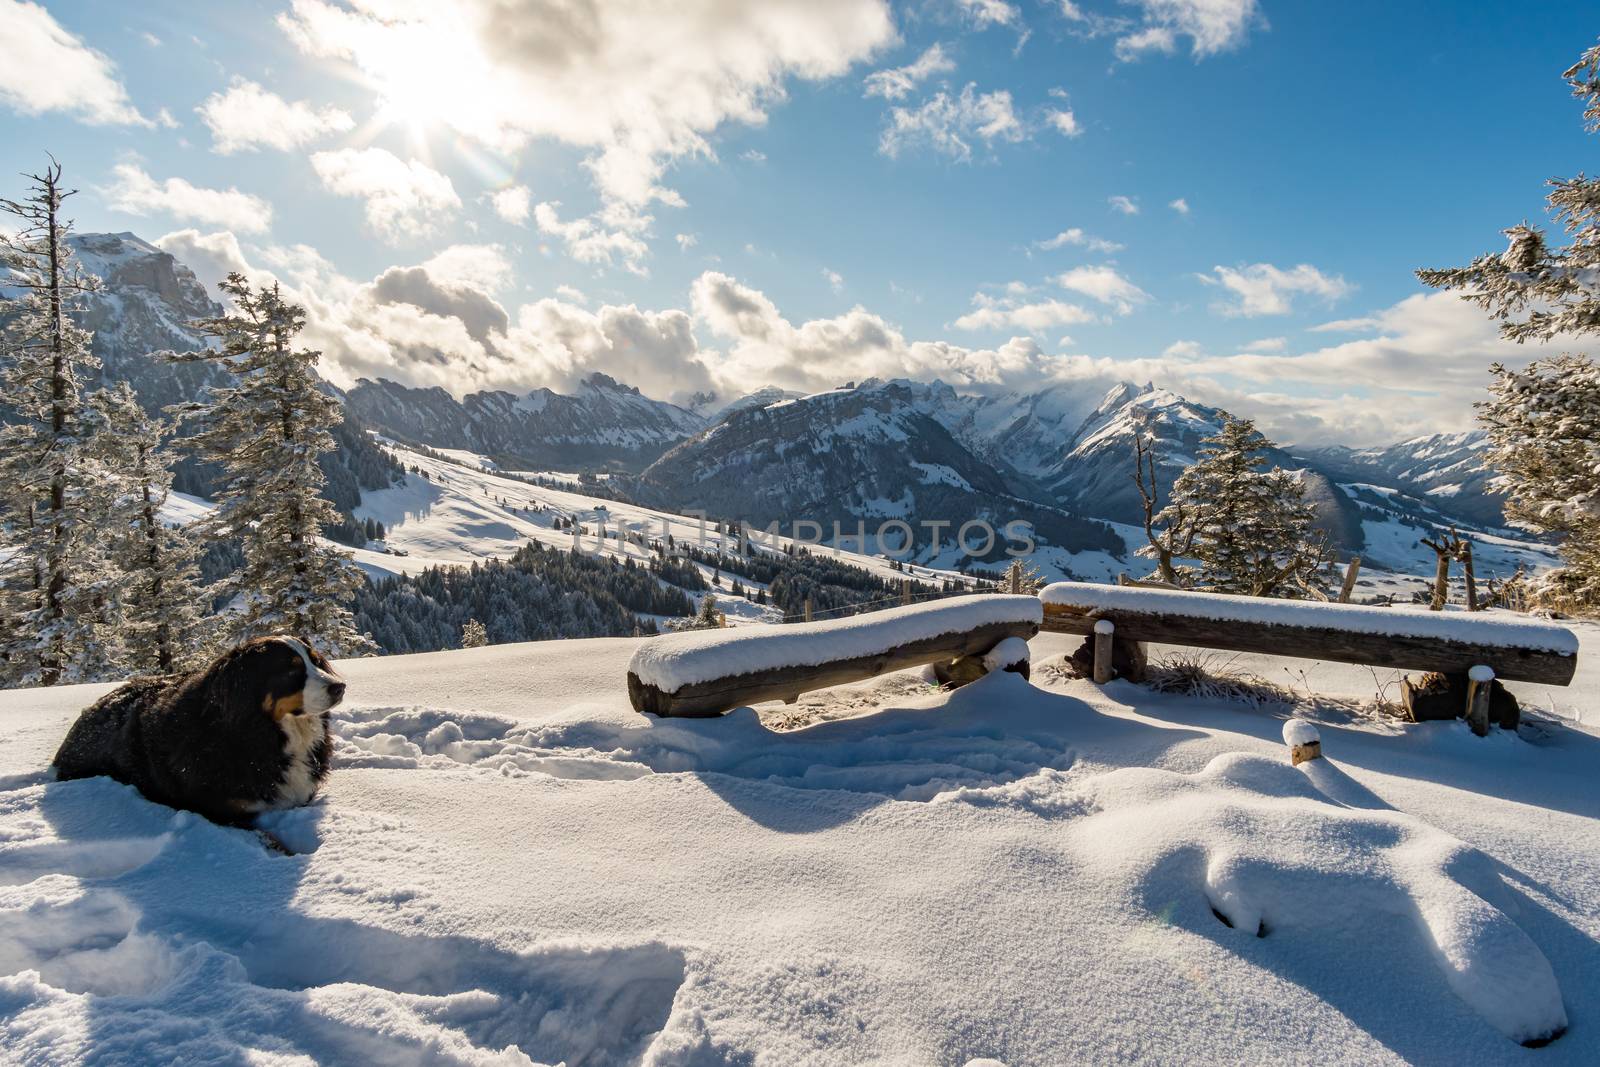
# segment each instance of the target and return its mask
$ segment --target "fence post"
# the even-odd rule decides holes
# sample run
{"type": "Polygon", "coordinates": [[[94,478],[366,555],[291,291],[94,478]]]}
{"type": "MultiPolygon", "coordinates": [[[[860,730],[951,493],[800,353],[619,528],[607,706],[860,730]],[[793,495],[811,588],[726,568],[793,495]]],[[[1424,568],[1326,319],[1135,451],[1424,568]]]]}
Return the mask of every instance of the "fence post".
{"type": "Polygon", "coordinates": [[[1361,556],[1354,556],[1351,560],[1346,569],[1341,590],[1337,602],[1342,603],[1349,603],[1355,587],[1361,564],[1361,556]]]}
{"type": "Polygon", "coordinates": [[[804,621],[808,623],[813,621],[813,601],[811,597],[806,597],[803,605],[804,621]]]}
{"type": "Polygon", "coordinates": [[[901,578],[901,595],[900,597],[902,606],[909,606],[912,602],[912,590],[910,578],[901,578]]]}
{"type": "Polygon", "coordinates": [[[1490,704],[1495,675],[1493,670],[1485,665],[1478,665],[1471,668],[1468,673],[1467,720],[1474,734],[1481,737],[1486,735],[1488,731],[1490,704]]]}
{"type": "Polygon", "coordinates": [[[1100,619],[1094,623],[1093,674],[1093,682],[1102,685],[1110,681],[1113,673],[1113,656],[1112,652],[1114,625],[1110,619],[1100,619]]]}
{"type": "Polygon", "coordinates": [[[1019,594],[1022,592],[1021,587],[1021,564],[1020,560],[1013,560],[1010,568],[1009,581],[1009,592],[1012,594],[1019,594]]]}

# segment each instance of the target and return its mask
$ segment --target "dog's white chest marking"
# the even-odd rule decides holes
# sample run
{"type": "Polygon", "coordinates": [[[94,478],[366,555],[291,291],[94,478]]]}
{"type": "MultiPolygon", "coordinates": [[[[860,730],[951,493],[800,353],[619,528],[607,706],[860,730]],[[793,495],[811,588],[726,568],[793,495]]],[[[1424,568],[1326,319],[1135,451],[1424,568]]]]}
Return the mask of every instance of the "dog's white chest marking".
{"type": "Polygon", "coordinates": [[[277,808],[300,806],[309,803],[319,786],[313,764],[313,753],[325,736],[325,726],[321,715],[285,715],[278,723],[285,736],[284,754],[288,757],[288,765],[271,806],[277,808]]]}

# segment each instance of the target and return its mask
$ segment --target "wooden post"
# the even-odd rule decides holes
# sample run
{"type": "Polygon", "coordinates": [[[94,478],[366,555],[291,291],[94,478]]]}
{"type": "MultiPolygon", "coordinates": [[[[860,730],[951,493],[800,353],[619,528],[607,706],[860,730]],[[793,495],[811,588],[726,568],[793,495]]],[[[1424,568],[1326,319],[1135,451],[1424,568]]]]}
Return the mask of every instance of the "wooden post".
{"type": "Polygon", "coordinates": [[[1022,566],[1020,559],[1014,559],[1011,564],[1009,570],[1009,593],[1016,595],[1022,592],[1021,586],[1022,566]]]}
{"type": "Polygon", "coordinates": [[[1468,671],[1467,722],[1476,736],[1485,736],[1488,731],[1490,704],[1495,675],[1493,670],[1485,665],[1476,665],[1468,671]]]}
{"type": "Polygon", "coordinates": [[[908,607],[912,602],[912,587],[910,578],[901,578],[901,604],[908,607]]]}
{"type": "Polygon", "coordinates": [[[806,597],[803,606],[804,621],[809,623],[813,621],[813,601],[811,597],[806,597]]]}
{"type": "Polygon", "coordinates": [[[1458,558],[1462,564],[1465,582],[1467,610],[1472,613],[1479,610],[1474,568],[1472,545],[1470,541],[1460,540],[1458,550],[1458,558]]]}
{"type": "Polygon", "coordinates": [[[1315,726],[1309,722],[1299,719],[1286,720],[1282,733],[1284,741],[1290,748],[1292,766],[1298,766],[1309,761],[1321,758],[1320,736],[1315,726]]]}
{"type": "Polygon", "coordinates": [[[1097,684],[1103,685],[1110,681],[1113,673],[1113,636],[1115,628],[1114,623],[1108,619],[1098,619],[1094,625],[1093,681],[1097,684]]]}
{"type": "Polygon", "coordinates": [[[1354,591],[1361,564],[1361,556],[1354,556],[1350,561],[1346,569],[1341,589],[1337,599],[1337,603],[1349,603],[1354,591]]]}

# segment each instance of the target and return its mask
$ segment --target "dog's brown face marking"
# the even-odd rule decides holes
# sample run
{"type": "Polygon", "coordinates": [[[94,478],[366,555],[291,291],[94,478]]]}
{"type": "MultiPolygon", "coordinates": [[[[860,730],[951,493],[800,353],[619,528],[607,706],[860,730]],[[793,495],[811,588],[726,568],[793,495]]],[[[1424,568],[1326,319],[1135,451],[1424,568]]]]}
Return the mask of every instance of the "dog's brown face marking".
{"type": "Polygon", "coordinates": [[[298,690],[288,695],[275,697],[270,692],[265,696],[263,702],[263,710],[267,712],[275,722],[280,721],[286,716],[298,713],[304,706],[304,690],[298,690]]]}

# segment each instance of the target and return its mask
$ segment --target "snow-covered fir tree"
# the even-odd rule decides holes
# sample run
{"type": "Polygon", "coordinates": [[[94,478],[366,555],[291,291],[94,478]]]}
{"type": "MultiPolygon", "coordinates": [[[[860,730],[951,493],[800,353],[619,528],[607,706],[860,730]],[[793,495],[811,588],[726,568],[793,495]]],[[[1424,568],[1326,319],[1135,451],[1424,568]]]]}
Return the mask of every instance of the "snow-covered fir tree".
{"type": "Polygon", "coordinates": [[[328,428],[343,418],[337,400],[323,392],[315,368],[321,353],[293,346],[305,323],[303,308],[283,300],[276,286],[256,288],[236,272],[218,286],[233,305],[231,311],[195,325],[220,340],[219,348],[177,359],[212,359],[233,374],[236,385],[214,390],[196,413],[195,447],[223,469],[215,510],[206,527],[214,536],[240,539],[244,566],[228,579],[227,589],[236,595],[227,620],[231,636],[243,638],[272,633],[290,633],[314,642],[335,656],[371,652],[371,642],[353,627],[349,602],[365,580],[349,556],[320,537],[324,527],[338,519],[333,505],[319,494],[325,479],[317,458],[335,446],[328,428]]]}
{"type": "Polygon", "coordinates": [[[0,431],[0,523],[10,552],[0,564],[0,616],[4,616],[4,675],[11,685],[44,685],[98,679],[111,671],[118,655],[114,569],[108,565],[103,527],[104,481],[95,446],[104,419],[84,390],[84,376],[100,365],[89,351],[90,334],[73,324],[68,314],[75,299],[98,284],[74,265],[65,239],[71,225],[62,215],[63,201],[73,193],[61,187],[61,167],[53,162],[39,174],[30,176],[31,190],[21,201],[0,199],[0,210],[15,220],[0,229],[0,265],[10,270],[5,284],[25,292],[0,341],[0,387],[13,420],[0,431]]]}
{"type": "Polygon", "coordinates": [[[1274,446],[1249,421],[1228,416],[1217,434],[1204,440],[1197,459],[1175,480],[1168,504],[1155,520],[1173,540],[1187,545],[1199,563],[1199,582],[1215,591],[1255,596],[1299,598],[1322,588],[1326,551],[1326,540],[1312,529],[1315,509],[1305,501],[1304,485],[1291,473],[1277,468],[1266,469],[1265,452],[1274,446]],[[1181,531],[1172,528],[1178,524],[1190,524],[1181,531]]]}
{"type": "Polygon", "coordinates": [[[111,479],[106,488],[111,519],[106,528],[111,540],[111,560],[122,573],[119,587],[122,655],[125,668],[136,673],[155,674],[191,669],[211,652],[208,635],[212,627],[205,610],[210,595],[201,590],[198,565],[200,543],[185,529],[162,521],[161,512],[171,489],[170,454],[162,447],[166,426],[144,412],[131,388],[124,382],[96,394],[95,401],[103,413],[107,432],[101,435],[100,451],[111,479]]]}
{"type": "Polygon", "coordinates": [[[474,618],[469,620],[462,626],[461,637],[461,647],[464,649],[486,647],[489,643],[486,627],[482,622],[474,618]]]}
{"type": "MultiPolygon", "coordinates": [[[[1532,361],[1524,370],[1494,363],[1491,399],[1478,405],[1489,438],[1488,463],[1498,474],[1496,487],[1507,494],[1506,516],[1533,530],[1563,534],[1562,553],[1567,566],[1544,577],[1536,592],[1553,601],[1600,605],[1600,367],[1587,355],[1563,355],[1532,361]]],[[[1600,178],[1552,179],[1546,203],[1569,239],[1565,246],[1550,248],[1542,231],[1525,223],[1504,231],[1510,242],[1506,252],[1483,254],[1465,268],[1417,271],[1423,283],[1457,291],[1498,320],[1501,335],[1518,342],[1600,334],[1600,178]]],[[[1592,47],[1563,75],[1584,107],[1584,120],[1590,132],[1600,132],[1600,47],[1592,47]]]]}

